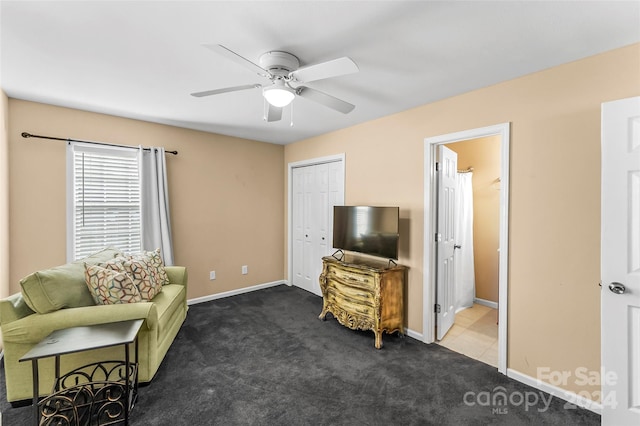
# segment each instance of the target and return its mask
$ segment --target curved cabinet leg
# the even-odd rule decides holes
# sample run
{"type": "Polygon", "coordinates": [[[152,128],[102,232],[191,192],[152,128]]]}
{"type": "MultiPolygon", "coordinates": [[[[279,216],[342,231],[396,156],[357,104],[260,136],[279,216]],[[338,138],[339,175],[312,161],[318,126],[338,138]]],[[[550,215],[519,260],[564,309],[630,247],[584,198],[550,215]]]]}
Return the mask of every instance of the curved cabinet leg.
{"type": "Polygon", "coordinates": [[[327,306],[325,304],[323,300],[323,308],[319,316],[319,319],[323,321],[327,320],[326,319],[326,316],[328,312],[327,306]]]}
{"type": "Polygon", "coordinates": [[[374,330],[375,338],[375,345],[376,349],[381,349],[383,345],[382,340],[382,332],[374,330]]]}

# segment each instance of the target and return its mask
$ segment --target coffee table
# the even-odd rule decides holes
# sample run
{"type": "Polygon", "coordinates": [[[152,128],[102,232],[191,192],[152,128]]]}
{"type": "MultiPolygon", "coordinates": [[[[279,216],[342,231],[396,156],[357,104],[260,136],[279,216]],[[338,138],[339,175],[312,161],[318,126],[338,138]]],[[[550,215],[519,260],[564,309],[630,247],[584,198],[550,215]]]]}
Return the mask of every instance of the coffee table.
{"type": "Polygon", "coordinates": [[[129,414],[136,401],[138,386],[138,346],[137,335],[143,323],[142,319],[68,328],[54,331],[42,340],[23,356],[18,361],[32,361],[33,385],[33,402],[35,413],[36,425],[62,424],[77,425],[106,425],[124,422],[128,426],[129,414]],[[120,345],[124,347],[124,360],[107,360],[80,367],[60,376],[60,359],[61,355],[120,345]],[[55,357],[55,381],[51,395],[39,400],[39,385],[38,360],[48,357],[55,357]],[[134,363],[130,359],[130,346],[135,343],[134,363]]]}

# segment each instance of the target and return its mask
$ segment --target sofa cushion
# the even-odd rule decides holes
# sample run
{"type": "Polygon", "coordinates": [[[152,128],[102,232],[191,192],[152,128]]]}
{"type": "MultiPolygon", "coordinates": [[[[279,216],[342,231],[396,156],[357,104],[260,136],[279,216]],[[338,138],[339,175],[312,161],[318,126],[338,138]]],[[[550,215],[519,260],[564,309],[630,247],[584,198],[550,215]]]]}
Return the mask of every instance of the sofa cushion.
{"type": "Polygon", "coordinates": [[[84,263],[95,264],[105,261],[121,254],[117,249],[107,248],[86,258],[42,271],[35,272],[24,278],[20,282],[23,296],[28,306],[36,313],[43,314],[66,308],[88,306],[96,304],[85,282],[84,263]]]}
{"type": "Polygon", "coordinates": [[[127,273],[103,268],[99,266],[85,264],[85,275],[86,283],[96,304],[103,305],[141,302],[142,299],[138,290],[127,273]]]}

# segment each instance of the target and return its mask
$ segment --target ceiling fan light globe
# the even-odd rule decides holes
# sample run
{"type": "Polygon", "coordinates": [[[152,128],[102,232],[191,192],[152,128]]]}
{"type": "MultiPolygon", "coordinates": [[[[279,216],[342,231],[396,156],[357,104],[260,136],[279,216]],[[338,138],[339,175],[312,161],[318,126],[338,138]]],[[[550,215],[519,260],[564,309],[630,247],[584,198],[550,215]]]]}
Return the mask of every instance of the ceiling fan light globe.
{"type": "Polygon", "coordinates": [[[285,87],[268,87],[263,90],[263,96],[272,106],[281,108],[286,106],[292,102],[295,97],[295,94],[293,90],[285,87]]]}

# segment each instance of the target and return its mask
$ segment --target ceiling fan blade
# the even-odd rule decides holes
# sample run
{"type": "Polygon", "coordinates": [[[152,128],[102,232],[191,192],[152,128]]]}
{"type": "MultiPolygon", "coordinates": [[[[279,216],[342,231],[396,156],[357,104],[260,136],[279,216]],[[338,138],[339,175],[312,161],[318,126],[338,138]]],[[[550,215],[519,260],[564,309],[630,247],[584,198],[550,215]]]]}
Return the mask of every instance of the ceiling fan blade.
{"type": "Polygon", "coordinates": [[[206,91],[191,93],[191,96],[198,97],[202,97],[219,94],[224,93],[244,90],[249,89],[258,88],[263,87],[259,84],[249,84],[251,85],[246,85],[230,87],[225,88],[206,91]]]}
{"type": "Polygon", "coordinates": [[[271,78],[272,76],[270,72],[264,69],[258,65],[243,57],[223,46],[218,44],[205,44],[204,46],[221,55],[253,71],[262,76],[271,78]]]}
{"type": "Polygon", "coordinates": [[[354,105],[325,93],[305,86],[301,86],[297,88],[297,94],[302,97],[316,102],[335,110],[346,114],[352,111],[356,107],[354,105]]]}
{"type": "Polygon", "coordinates": [[[266,121],[268,122],[272,122],[281,120],[282,116],[282,112],[283,108],[273,106],[267,102],[268,108],[266,116],[266,121]]]}
{"type": "Polygon", "coordinates": [[[342,57],[340,58],[325,62],[300,68],[290,73],[290,77],[299,82],[307,82],[339,76],[354,73],[360,70],[353,60],[347,57],[342,57]]]}

